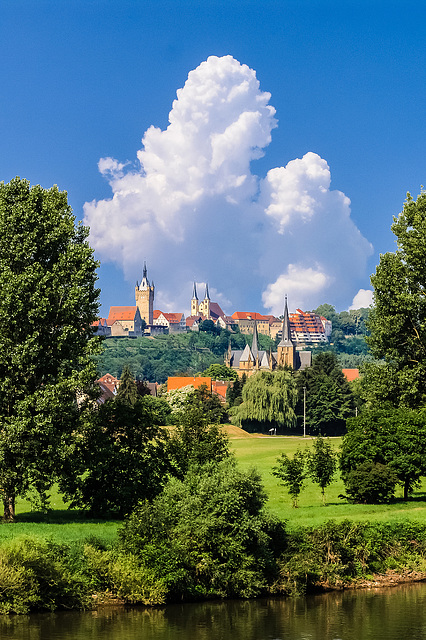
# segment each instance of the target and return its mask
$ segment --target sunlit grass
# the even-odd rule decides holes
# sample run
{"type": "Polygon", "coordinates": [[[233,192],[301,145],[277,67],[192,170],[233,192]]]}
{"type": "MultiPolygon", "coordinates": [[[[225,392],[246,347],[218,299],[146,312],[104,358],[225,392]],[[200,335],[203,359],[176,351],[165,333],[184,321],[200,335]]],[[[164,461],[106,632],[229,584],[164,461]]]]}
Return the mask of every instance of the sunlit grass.
{"type": "MultiPolygon", "coordinates": [[[[338,472],[335,480],[326,491],[326,505],[323,506],[320,488],[309,480],[299,496],[299,507],[295,510],[291,505],[291,499],[287,491],[272,474],[272,470],[280,453],[284,452],[291,457],[298,448],[312,447],[313,439],[300,437],[265,436],[256,438],[230,439],[231,447],[235,452],[241,468],[256,467],[261,474],[269,498],[266,506],[278,517],[288,521],[288,527],[318,525],[330,519],[338,521],[346,519],[362,521],[383,521],[403,519],[409,519],[426,523],[426,480],[421,488],[413,495],[413,499],[407,502],[402,501],[402,489],[397,489],[395,502],[388,505],[363,505],[351,504],[338,496],[346,493],[338,472]]],[[[341,438],[329,438],[333,446],[337,451],[341,443],[341,438]]]]}
{"type": "MultiPolygon", "coordinates": [[[[426,523],[426,479],[410,501],[406,502],[402,501],[402,489],[398,489],[395,502],[388,505],[360,505],[352,504],[338,497],[346,492],[338,473],[335,480],[326,491],[326,505],[323,506],[321,493],[319,487],[308,480],[299,498],[299,508],[294,509],[287,491],[272,474],[272,469],[281,451],[292,456],[298,447],[311,447],[313,442],[311,438],[280,436],[258,436],[246,433],[234,427],[229,427],[231,449],[235,452],[238,462],[242,468],[256,467],[261,474],[268,497],[267,508],[279,518],[287,521],[289,529],[299,526],[316,526],[330,519],[338,521],[346,519],[361,521],[393,521],[408,519],[426,523]]],[[[95,537],[107,544],[116,540],[120,522],[90,519],[84,512],[77,510],[68,510],[61,496],[56,490],[52,489],[50,502],[51,510],[48,514],[34,512],[29,501],[19,499],[16,506],[17,523],[0,525],[0,540],[23,534],[36,535],[66,543],[95,537]]],[[[332,444],[337,451],[341,443],[341,438],[330,438],[332,444]]]]}

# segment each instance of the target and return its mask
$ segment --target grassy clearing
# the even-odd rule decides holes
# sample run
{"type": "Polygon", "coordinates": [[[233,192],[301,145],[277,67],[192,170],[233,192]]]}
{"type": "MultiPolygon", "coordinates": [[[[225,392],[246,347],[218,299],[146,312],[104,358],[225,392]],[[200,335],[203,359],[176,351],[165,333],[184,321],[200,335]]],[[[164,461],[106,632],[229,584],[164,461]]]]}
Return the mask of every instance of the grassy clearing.
{"type": "MultiPolygon", "coordinates": [[[[331,519],[338,521],[347,519],[357,521],[394,521],[408,519],[426,524],[426,480],[421,487],[414,495],[412,500],[405,503],[402,499],[402,489],[397,491],[395,502],[389,505],[361,505],[351,504],[337,496],[345,493],[345,488],[339,476],[326,491],[326,506],[322,505],[321,493],[319,487],[308,480],[300,496],[298,509],[293,509],[287,491],[272,474],[272,469],[280,452],[292,456],[298,447],[312,447],[312,438],[277,436],[254,436],[250,433],[248,438],[233,432],[230,436],[231,448],[235,451],[239,463],[243,468],[256,467],[261,474],[269,498],[267,506],[279,518],[287,520],[289,529],[299,526],[317,526],[331,519]]],[[[338,450],[342,438],[331,438],[332,445],[338,450]]]]}
{"type": "MultiPolygon", "coordinates": [[[[398,491],[396,501],[389,505],[357,505],[348,503],[337,496],[345,493],[344,485],[339,477],[326,492],[326,506],[322,505],[321,493],[319,487],[308,480],[300,496],[298,509],[293,509],[287,491],[272,474],[272,469],[280,453],[284,452],[291,456],[299,446],[303,448],[312,446],[312,439],[298,436],[263,436],[246,432],[229,424],[225,429],[229,436],[231,445],[242,468],[256,467],[261,474],[269,498],[267,506],[277,516],[281,519],[287,520],[289,529],[299,526],[317,526],[331,519],[338,521],[347,519],[355,521],[388,521],[409,520],[426,523],[426,478],[419,491],[415,493],[413,499],[407,502],[402,501],[402,490],[398,491]]],[[[56,542],[70,543],[95,537],[107,544],[116,540],[119,522],[88,519],[84,511],[68,511],[60,495],[52,490],[51,501],[52,511],[46,515],[33,512],[29,501],[17,500],[17,522],[13,524],[1,524],[0,529],[0,542],[22,534],[35,535],[52,539],[56,542]]],[[[341,438],[332,438],[331,442],[336,449],[340,446],[341,438]]]]}

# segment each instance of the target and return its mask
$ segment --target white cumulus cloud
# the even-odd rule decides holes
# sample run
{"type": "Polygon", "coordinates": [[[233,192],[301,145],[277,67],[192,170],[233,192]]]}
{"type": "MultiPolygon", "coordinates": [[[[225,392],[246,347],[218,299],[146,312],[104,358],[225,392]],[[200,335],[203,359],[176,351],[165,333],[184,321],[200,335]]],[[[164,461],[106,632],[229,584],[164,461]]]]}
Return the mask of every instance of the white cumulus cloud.
{"type": "Polygon", "coordinates": [[[354,297],[351,306],[350,304],[349,310],[354,309],[367,308],[373,304],[373,290],[360,289],[354,297]]]}
{"type": "Polygon", "coordinates": [[[151,125],[145,133],[133,164],[103,157],[98,168],[108,181],[112,191],[112,198],[84,204],[85,222],[91,228],[91,242],[101,259],[119,263],[129,280],[140,277],[141,259],[146,259],[159,296],[169,308],[187,309],[194,279],[208,281],[212,289],[216,287],[218,300],[229,301],[228,312],[263,306],[275,313],[282,311],[283,295],[288,292],[290,306],[312,307],[325,301],[338,304],[338,300],[348,300],[364,281],[367,258],[373,249],[350,218],[350,201],[342,192],[330,189],[331,177],[327,162],[312,151],[282,167],[272,168],[262,181],[251,169],[252,161],[262,156],[271,139],[271,132],[277,125],[274,108],[269,104],[270,94],[261,90],[255,71],[230,56],[219,57],[211,56],[190,73],[184,87],[178,90],[169,115],[169,126],[164,130],[151,125]]]}

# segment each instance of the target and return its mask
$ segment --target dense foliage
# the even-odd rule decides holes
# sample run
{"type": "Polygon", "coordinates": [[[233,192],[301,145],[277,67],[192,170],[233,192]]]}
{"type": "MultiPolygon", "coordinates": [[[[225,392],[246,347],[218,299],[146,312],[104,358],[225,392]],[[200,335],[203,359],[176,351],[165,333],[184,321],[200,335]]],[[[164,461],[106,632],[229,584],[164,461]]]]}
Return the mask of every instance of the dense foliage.
{"type": "Polygon", "coordinates": [[[394,496],[397,477],[395,473],[391,467],[377,462],[365,462],[350,471],[347,475],[345,484],[348,496],[356,502],[371,504],[372,503],[377,504],[389,502],[394,496]]]}
{"type": "Polygon", "coordinates": [[[221,463],[192,468],[183,480],[172,480],[153,502],[140,505],[126,523],[121,532],[121,538],[124,549],[138,557],[142,565],[166,591],[167,600],[227,597],[252,597],[267,591],[269,586],[277,576],[277,558],[284,539],[284,527],[261,510],[267,498],[256,471],[241,471],[231,459],[221,463]]]}
{"type": "Polygon", "coordinates": [[[343,478],[346,483],[350,473],[364,463],[378,463],[389,466],[396,475],[398,484],[402,485],[404,492],[404,499],[408,499],[410,493],[420,478],[426,474],[426,412],[401,408],[397,409],[388,407],[381,409],[366,411],[356,418],[349,419],[347,423],[347,433],[343,439],[340,463],[343,478]]]}
{"type": "Polygon", "coordinates": [[[246,429],[263,430],[273,427],[290,428],[294,426],[296,421],[295,407],[297,398],[297,391],[295,378],[291,369],[282,369],[274,371],[261,371],[249,377],[242,390],[242,403],[234,406],[230,411],[231,420],[246,429]]]}
{"type": "Polygon", "coordinates": [[[312,366],[301,371],[297,376],[297,385],[299,392],[299,399],[297,410],[300,424],[303,414],[303,389],[306,388],[306,424],[308,432],[313,435],[335,435],[343,433],[345,429],[346,420],[349,416],[354,415],[355,409],[354,398],[350,386],[345,377],[334,353],[328,351],[316,355],[313,360],[312,366]]]}
{"type": "Polygon", "coordinates": [[[243,349],[246,343],[244,336],[240,333],[232,334],[226,330],[220,330],[219,334],[212,334],[205,332],[191,332],[157,336],[153,338],[144,337],[140,338],[109,338],[104,341],[104,350],[97,360],[101,375],[108,373],[120,378],[124,367],[127,363],[136,377],[154,382],[164,383],[170,375],[194,375],[205,370],[212,364],[223,364],[223,357],[231,341],[232,349],[243,349]]]}
{"type": "Polygon", "coordinates": [[[88,229],[76,225],[66,194],[53,187],[47,191],[17,177],[8,184],[0,183],[0,419],[0,491],[7,518],[13,518],[15,497],[33,489],[43,495],[62,471],[78,420],[77,393],[81,393],[95,377],[95,368],[90,357],[96,350],[98,339],[92,337],[91,324],[97,317],[99,290],[95,288],[97,263],[87,242],[88,229]]]}
{"type": "Polygon", "coordinates": [[[406,406],[414,408],[425,404],[426,372],[425,356],[426,340],[426,256],[425,252],[426,238],[426,192],[422,191],[416,201],[408,194],[403,210],[390,226],[397,239],[397,251],[381,255],[379,264],[371,280],[374,291],[374,305],[368,324],[371,335],[366,339],[375,358],[383,358],[386,362],[381,367],[370,365],[366,371],[365,386],[368,390],[371,404],[386,401],[396,406],[406,406]]]}

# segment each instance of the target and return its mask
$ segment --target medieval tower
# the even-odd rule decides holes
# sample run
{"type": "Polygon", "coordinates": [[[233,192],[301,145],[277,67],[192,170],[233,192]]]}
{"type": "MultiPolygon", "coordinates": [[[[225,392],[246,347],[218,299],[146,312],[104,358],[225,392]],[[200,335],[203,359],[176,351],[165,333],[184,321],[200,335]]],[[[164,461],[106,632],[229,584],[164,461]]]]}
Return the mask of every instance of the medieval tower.
{"type": "Polygon", "coordinates": [[[289,366],[295,369],[295,345],[291,339],[290,326],[287,302],[287,297],[286,295],[285,300],[284,314],[282,326],[282,338],[277,348],[277,366],[289,366]]]}
{"type": "Polygon", "coordinates": [[[197,293],[196,288],[196,284],[194,281],[193,289],[193,293],[191,301],[191,316],[197,316],[199,313],[199,305],[197,293]]]}
{"type": "Polygon", "coordinates": [[[147,272],[146,263],[144,263],[143,276],[140,285],[136,282],[135,293],[135,300],[142,319],[144,319],[147,325],[153,325],[153,320],[154,290],[155,292],[154,282],[151,285],[147,277],[147,272]]]}
{"type": "Polygon", "coordinates": [[[210,305],[211,301],[210,300],[208,288],[208,284],[206,284],[204,300],[198,305],[198,313],[203,315],[208,319],[210,319],[210,305]]]}

